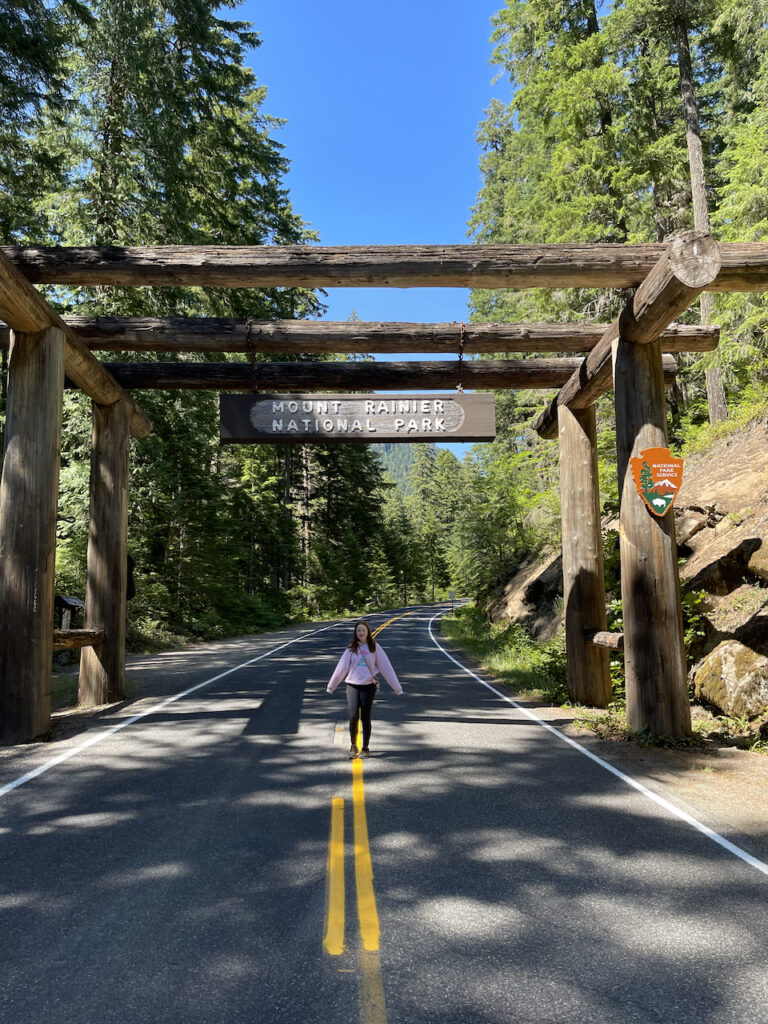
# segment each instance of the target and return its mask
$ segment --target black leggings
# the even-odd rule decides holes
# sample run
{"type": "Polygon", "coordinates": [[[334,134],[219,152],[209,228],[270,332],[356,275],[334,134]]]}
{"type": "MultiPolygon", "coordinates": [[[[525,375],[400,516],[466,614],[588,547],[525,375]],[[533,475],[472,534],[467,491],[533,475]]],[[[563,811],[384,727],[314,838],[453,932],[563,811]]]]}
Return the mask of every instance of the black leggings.
{"type": "Polygon", "coordinates": [[[356,745],[358,729],[358,717],[362,720],[363,734],[363,748],[368,748],[371,734],[371,713],[376,689],[375,685],[358,686],[347,684],[346,691],[349,713],[349,725],[351,745],[356,745]]]}

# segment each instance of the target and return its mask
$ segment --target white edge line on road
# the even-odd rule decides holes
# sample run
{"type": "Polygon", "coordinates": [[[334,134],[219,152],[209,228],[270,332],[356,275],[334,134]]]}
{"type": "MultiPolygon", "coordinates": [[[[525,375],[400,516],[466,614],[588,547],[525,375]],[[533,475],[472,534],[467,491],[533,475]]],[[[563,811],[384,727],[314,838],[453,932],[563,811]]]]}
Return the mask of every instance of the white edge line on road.
{"type": "Polygon", "coordinates": [[[768,875],[768,864],[754,857],[681,809],[608,763],[562,732],[536,716],[532,712],[486,682],[446,651],[436,639],[432,630],[432,623],[447,612],[440,612],[428,621],[428,632],[435,646],[450,660],[461,669],[496,695],[519,711],[526,717],[546,730],[658,805],[706,836],[729,852],[765,875],[768,875]]]}
{"type": "Polygon", "coordinates": [[[106,729],[75,747],[48,761],[26,774],[1,787],[0,792],[1,797],[27,783],[65,761],[146,717],[157,713],[171,704],[219,680],[232,673],[249,666],[284,649],[292,644],[335,627],[348,624],[348,620],[343,620],[303,634],[243,663],[233,667],[185,690],[169,697],[137,714],[106,729]]]}

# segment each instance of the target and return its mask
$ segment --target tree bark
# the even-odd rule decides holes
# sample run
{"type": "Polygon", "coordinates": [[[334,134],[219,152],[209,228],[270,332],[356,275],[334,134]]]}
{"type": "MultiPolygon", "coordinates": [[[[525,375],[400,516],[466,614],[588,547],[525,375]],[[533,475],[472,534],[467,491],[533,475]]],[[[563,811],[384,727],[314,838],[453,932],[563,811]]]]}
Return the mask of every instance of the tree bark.
{"type": "MultiPolygon", "coordinates": [[[[285,524],[285,541],[288,542],[292,531],[293,519],[292,497],[293,475],[293,458],[294,450],[293,446],[286,446],[283,462],[284,469],[283,486],[283,500],[281,513],[285,524]]],[[[281,584],[283,592],[289,590],[291,585],[291,567],[283,549],[281,571],[281,584]]]]}
{"type": "Polygon", "coordinates": [[[677,737],[689,735],[691,727],[683,637],[681,600],[673,513],[659,519],[649,511],[637,491],[628,460],[647,448],[667,445],[663,383],[658,343],[641,345],[618,338],[615,348],[614,381],[618,473],[619,477],[621,585],[624,626],[626,694],[628,723],[634,731],[677,737]]]}
{"type": "Polygon", "coordinates": [[[566,641],[568,694],[573,701],[596,707],[605,707],[610,702],[612,690],[607,649],[584,643],[584,630],[606,631],[606,608],[596,444],[596,420],[594,407],[573,411],[561,405],[559,412],[560,467],[565,630],[566,641]]]}
{"type": "Polygon", "coordinates": [[[35,334],[15,333],[10,350],[5,448],[0,485],[0,699],[0,745],[26,742],[47,734],[50,728],[50,692],[54,589],[54,567],[64,372],[64,334],[54,326],[35,334]]]}
{"type": "Polygon", "coordinates": [[[93,424],[90,492],[90,509],[85,606],[85,629],[104,631],[104,642],[98,647],[86,648],[81,655],[78,700],[79,704],[88,706],[117,702],[125,697],[125,645],[126,623],[128,486],[130,437],[128,408],[123,402],[106,407],[93,406],[93,424]]]}
{"type": "MultiPolygon", "coordinates": [[[[709,234],[711,229],[706,188],[706,178],[700,127],[688,33],[685,0],[676,0],[673,4],[675,37],[678,53],[678,66],[687,142],[695,229],[709,234]]],[[[727,420],[727,405],[720,366],[711,366],[705,373],[708,400],[709,418],[711,423],[727,420]]],[[[701,295],[701,323],[706,326],[711,320],[712,296],[701,295]]]]}
{"type": "MultiPolygon", "coordinates": [[[[372,361],[354,362],[260,362],[253,365],[246,363],[186,363],[180,362],[104,363],[117,382],[125,389],[249,391],[255,387],[262,392],[287,390],[324,391],[406,390],[455,389],[459,381],[458,360],[417,362],[372,361]]],[[[582,359],[564,358],[464,362],[461,374],[464,387],[479,389],[535,389],[559,387],[567,382],[582,364],[582,359]]],[[[670,386],[674,381],[676,366],[673,355],[664,356],[665,376],[670,386]]],[[[605,380],[605,388],[610,387],[610,361],[605,380]]]]}
{"type": "MultiPolygon", "coordinates": [[[[585,243],[577,244],[328,247],[304,246],[207,247],[191,246],[96,248],[36,248],[0,247],[30,282],[84,285],[255,287],[329,287],[333,286],[514,288],[545,287],[631,288],[639,286],[668,247],[663,243],[628,245],[617,243],[585,243]]],[[[768,245],[764,243],[729,243],[722,245],[722,268],[706,289],[719,292],[768,290],[768,245]]]]}
{"type": "MultiPolygon", "coordinates": [[[[87,348],[103,351],[274,353],[439,353],[456,356],[463,338],[464,354],[513,352],[526,353],[583,353],[595,348],[607,325],[598,323],[546,324],[515,324],[496,323],[474,324],[442,323],[335,322],[302,320],[251,320],[217,318],[170,318],[75,316],[61,318],[87,348]]],[[[719,341],[719,328],[694,325],[673,324],[662,334],[662,352],[714,351],[719,341]]],[[[0,327],[0,349],[7,347],[9,332],[0,327]]]]}

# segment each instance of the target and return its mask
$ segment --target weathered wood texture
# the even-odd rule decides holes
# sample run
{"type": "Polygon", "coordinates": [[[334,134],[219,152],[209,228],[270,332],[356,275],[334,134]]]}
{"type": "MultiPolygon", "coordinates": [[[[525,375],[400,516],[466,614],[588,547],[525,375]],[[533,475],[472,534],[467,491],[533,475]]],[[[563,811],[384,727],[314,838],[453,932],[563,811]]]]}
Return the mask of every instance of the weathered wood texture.
{"type": "Polygon", "coordinates": [[[85,606],[85,629],[104,631],[104,642],[99,646],[84,649],[80,663],[78,700],[81,705],[98,705],[121,700],[125,694],[125,650],[127,571],[127,536],[130,424],[127,408],[123,402],[105,407],[93,404],[93,417],[89,528],[85,606]]]}
{"type": "Polygon", "coordinates": [[[658,342],[643,346],[619,338],[616,344],[614,373],[617,456],[619,478],[621,585],[625,646],[625,669],[628,723],[633,730],[678,737],[688,735],[691,727],[683,638],[682,613],[673,514],[658,518],[649,511],[636,489],[628,461],[646,448],[667,444],[661,359],[658,342]]]}
{"type": "Polygon", "coordinates": [[[133,433],[138,437],[146,436],[151,430],[151,423],[145,415],[116,383],[87,348],[49,305],[44,298],[4,254],[0,251],[0,317],[13,330],[32,333],[45,331],[49,327],[56,327],[65,336],[65,370],[68,378],[95,400],[107,405],[119,401],[127,402],[131,410],[131,421],[133,433]]]}
{"type": "Polygon", "coordinates": [[[15,333],[10,350],[5,431],[5,448],[0,485],[0,693],[0,745],[26,742],[48,733],[50,726],[50,685],[54,588],[54,565],[64,373],[65,335],[53,326],[37,333],[15,333]]]}
{"type": "MultiPolygon", "coordinates": [[[[556,359],[500,360],[465,361],[460,371],[458,361],[392,362],[265,362],[247,363],[179,362],[103,363],[124,389],[199,390],[258,390],[267,392],[287,390],[312,391],[346,391],[456,388],[460,380],[465,388],[488,389],[533,389],[557,387],[569,378],[581,360],[564,358],[556,359]]],[[[665,357],[665,374],[669,387],[674,381],[676,370],[674,356],[665,357]]]]}
{"type": "Polygon", "coordinates": [[[584,630],[606,631],[607,625],[596,443],[596,419],[594,407],[574,411],[562,406],[559,411],[559,436],[564,602],[568,692],[571,700],[591,706],[604,707],[611,701],[612,689],[607,649],[584,643],[584,630]]]}
{"type": "Polygon", "coordinates": [[[494,396],[490,394],[444,394],[407,392],[385,396],[381,394],[256,394],[220,395],[220,438],[222,443],[262,442],[291,444],[302,441],[324,444],[429,441],[472,441],[491,440],[496,436],[494,396]]]}
{"type": "MultiPolygon", "coordinates": [[[[666,250],[666,244],[631,245],[586,243],[541,245],[356,246],[344,247],[294,246],[283,247],[191,246],[96,248],[32,248],[6,247],[2,250],[33,283],[106,285],[187,285],[229,287],[429,286],[482,288],[575,287],[626,288],[640,285],[666,250]]],[[[722,245],[722,267],[716,278],[705,287],[715,291],[760,291],[768,289],[768,245],[761,243],[733,243],[722,245]]]]}
{"type": "Polygon", "coordinates": [[[552,439],[557,436],[558,410],[561,406],[572,408],[586,408],[593,404],[611,384],[611,372],[612,346],[618,336],[618,325],[615,321],[605,331],[601,339],[539,416],[533,427],[542,438],[552,439]]]}
{"type": "MultiPolygon", "coordinates": [[[[463,339],[465,354],[507,352],[589,352],[605,332],[605,324],[520,324],[488,323],[484,324],[376,322],[372,323],[293,320],[253,320],[214,318],[175,318],[64,316],[64,320],[88,348],[103,351],[244,352],[297,354],[315,352],[438,353],[455,356],[463,339]]],[[[719,340],[719,328],[710,326],[672,324],[662,335],[662,352],[715,350],[719,340]]],[[[0,347],[8,344],[8,331],[0,328],[0,347]]]]}
{"type": "Polygon", "coordinates": [[[104,640],[104,630],[78,629],[54,629],[53,634],[53,651],[67,650],[100,645],[104,640]]]}
{"type": "Polygon", "coordinates": [[[639,344],[655,342],[677,315],[685,310],[717,276],[722,265],[719,246],[710,235],[695,231],[688,231],[671,240],[666,251],[636,291],[631,301],[625,304],[619,318],[619,330],[623,339],[639,344]]]}
{"type": "Polygon", "coordinates": [[[719,248],[711,238],[698,232],[687,232],[672,241],[656,265],[617,319],[606,330],[602,338],[536,421],[535,428],[541,437],[551,438],[557,435],[557,407],[565,405],[571,408],[587,408],[611,385],[612,351],[620,330],[624,338],[638,344],[654,343],[671,321],[694,301],[708,282],[714,279],[720,266],[719,248]]]}
{"type": "Polygon", "coordinates": [[[615,633],[611,632],[591,630],[584,630],[584,643],[599,646],[615,651],[624,653],[624,634],[620,632],[615,633]]]}

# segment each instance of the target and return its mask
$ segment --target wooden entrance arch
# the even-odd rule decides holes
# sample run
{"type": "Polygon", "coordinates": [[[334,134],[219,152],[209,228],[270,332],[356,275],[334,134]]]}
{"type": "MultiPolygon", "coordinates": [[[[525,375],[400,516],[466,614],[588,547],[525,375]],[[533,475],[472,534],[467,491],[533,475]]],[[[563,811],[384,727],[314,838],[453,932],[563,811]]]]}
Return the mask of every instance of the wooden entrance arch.
{"type": "Polygon", "coordinates": [[[768,290],[768,245],[717,245],[707,236],[691,232],[665,245],[426,246],[328,248],[320,247],[142,247],[113,249],[7,248],[0,251],[0,316],[9,327],[8,411],[0,499],[0,743],[24,742],[48,732],[54,545],[61,401],[65,375],[94,399],[94,416],[85,636],[59,636],[60,645],[88,643],[80,669],[80,695],[83,702],[115,701],[123,697],[128,436],[146,437],[152,426],[124,389],[133,387],[295,390],[420,390],[457,384],[457,352],[589,353],[585,356],[464,363],[461,383],[474,388],[561,388],[536,425],[542,437],[560,436],[569,685],[575,698],[598,705],[608,699],[607,648],[625,649],[631,727],[678,735],[689,732],[673,520],[647,516],[625,473],[632,453],[665,440],[664,385],[674,377],[674,360],[662,352],[712,349],[718,344],[717,328],[681,326],[672,322],[702,291],[768,290]],[[638,288],[616,322],[610,325],[348,324],[58,316],[33,287],[35,283],[77,285],[188,285],[226,287],[443,286],[478,288],[577,287],[638,288]],[[606,634],[599,528],[593,402],[614,380],[621,498],[623,638],[606,634]],[[269,352],[441,352],[455,356],[447,363],[365,363],[165,364],[101,364],[89,351],[110,350],[269,352]]]}

